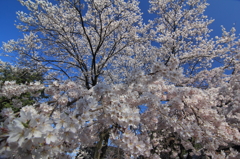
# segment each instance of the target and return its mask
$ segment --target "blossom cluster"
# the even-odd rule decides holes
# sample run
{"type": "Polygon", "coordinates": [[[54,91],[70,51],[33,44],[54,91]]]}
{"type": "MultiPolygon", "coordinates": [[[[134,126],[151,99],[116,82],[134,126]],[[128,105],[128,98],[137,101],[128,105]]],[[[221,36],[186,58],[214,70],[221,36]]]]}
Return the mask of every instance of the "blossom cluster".
{"type": "Polygon", "coordinates": [[[28,92],[33,94],[33,95],[38,91],[44,89],[44,85],[39,82],[32,82],[28,84],[16,84],[16,81],[6,81],[2,84],[1,88],[0,97],[4,96],[5,97],[9,98],[10,99],[14,96],[19,96],[23,93],[24,93],[28,92]]]}

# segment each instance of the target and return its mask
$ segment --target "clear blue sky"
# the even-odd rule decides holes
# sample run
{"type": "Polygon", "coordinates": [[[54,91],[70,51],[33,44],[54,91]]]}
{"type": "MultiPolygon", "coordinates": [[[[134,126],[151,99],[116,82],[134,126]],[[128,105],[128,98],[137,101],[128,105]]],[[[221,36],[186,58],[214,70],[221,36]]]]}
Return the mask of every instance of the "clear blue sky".
{"type": "MultiPolygon", "coordinates": [[[[221,25],[225,26],[228,30],[232,27],[234,23],[238,34],[240,33],[240,0],[208,0],[209,5],[205,13],[209,18],[216,19],[210,27],[213,31],[211,34],[212,37],[215,37],[216,35],[221,36],[221,25]]],[[[16,12],[19,11],[26,11],[26,8],[21,5],[17,0],[0,0],[0,46],[2,46],[2,42],[6,42],[11,39],[17,39],[21,37],[22,37],[22,33],[17,30],[14,25],[14,21],[17,20],[16,16],[16,12]]],[[[143,16],[144,20],[151,18],[151,17],[152,16],[147,13],[148,7],[148,0],[141,0],[140,6],[144,14],[143,16]]],[[[4,62],[5,58],[1,57],[0,57],[4,62]]],[[[2,52],[1,50],[0,53],[2,52]]]]}

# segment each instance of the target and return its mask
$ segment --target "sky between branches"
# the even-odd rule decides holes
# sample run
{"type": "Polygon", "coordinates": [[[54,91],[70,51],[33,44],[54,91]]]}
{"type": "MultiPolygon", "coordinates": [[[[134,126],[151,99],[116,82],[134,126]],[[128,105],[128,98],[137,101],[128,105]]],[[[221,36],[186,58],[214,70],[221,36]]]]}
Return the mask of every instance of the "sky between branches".
{"type": "MultiPolygon", "coordinates": [[[[211,36],[213,38],[216,36],[221,36],[221,25],[223,25],[227,30],[231,30],[229,29],[234,26],[238,32],[235,33],[240,34],[240,0],[208,0],[207,2],[210,4],[207,9],[205,13],[210,18],[215,19],[215,21],[210,25],[210,29],[213,29],[213,33],[212,31],[211,36]]],[[[16,0],[0,0],[0,47],[2,46],[2,42],[6,42],[11,39],[15,39],[15,40],[22,37],[22,33],[18,31],[14,25],[16,19],[17,21],[16,12],[19,11],[27,11],[26,7],[24,7],[16,0]]],[[[140,8],[142,9],[144,21],[147,22],[148,20],[153,18],[153,16],[147,13],[149,5],[148,0],[140,0],[140,8]]],[[[0,57],[3,61],[7,61],[11,59],[8,58],[2,57],[0,57]]],[[[1,51],[0,51],[1,54],[3,52],[1,51]]]]}

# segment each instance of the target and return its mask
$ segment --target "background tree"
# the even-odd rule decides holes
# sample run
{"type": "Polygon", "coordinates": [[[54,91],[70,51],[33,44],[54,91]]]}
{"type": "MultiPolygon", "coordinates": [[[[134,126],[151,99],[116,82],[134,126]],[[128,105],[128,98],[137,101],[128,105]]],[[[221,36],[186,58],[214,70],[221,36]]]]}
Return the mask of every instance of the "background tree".
{"type": "MultiPolygon", "coordinates": [[[[2,87],[4,83],[9,81],[13,81],[17,84],[19,85],[24,84],[28,84],[36,81],[43,82],[43,77],[42,73],[38,72],[32,71],[26,68],[22,68],[10,65],[11,64],[6,63],[1,61],[0,68],[0,77],[1,85],[2,87]]],[[[21,107],[34,104],[37,100],[39,98],[32,96],[29,92],[25,92],[27,93],[24,93],[19,96],[15,96],[10,99],[6,97],[2,96],[1,95],[0,102],[0,110],[2,110],[4,108],[12,108],[14,112],[18,112],[19,111],[21,107]]],[[[42,89],[42,91],[41,91],[37,93],[41,93],[41,98],[45,97],[42,89]]]]}
{"type": "MultiPolygon", "coordinates": [[[[28,106],[21,109],[19,115],[15,116],[10,112],[6,113],[2,129],[2,154],[9,156],[44,158],[67,158],[67,154],[79,148],[78,154],[83,154],[86,149],[94,147],[93,158],[98,159],[106,156],[109,141],[125,153],[125,158],[133,157],[138,158],[189,158],[200,157],[223,158],[240,157],[237,148],[240,143],[239,120],[239,56],[240,44],[234,28],[228,33],[223,27],[223,36],[216,39],[210,39],[208,25],[212,23],[203,13],[207,5],[206,0],[150,0],[150,12],[156,14],[156,18],[148,23],[143,25],[140,11],[137,0],[106,0],[102,1],[94,0],[81,1],[77,0],[60,0],[54,5],[46,0],[19,0],[30,10],[29,14],[18,12],[20,23],[17,27],[28,34],[17,41],[10,41],[4,45],[5,50],[17,52],[20,58],[20,63],[36,70],[47,69],[45,93],[50,96],[50,101],[40,103],[39,107],[28,106]],[[147,110],[139,112],[144,105],[147,110]],[[214,67],[217,62],[218,67],[214,67]]],[[[4,90],[9,90],[9,94],[3,93],[3,96],[11,95],[19,91],[14,91],[14,87],[3,86],[4,90]]],[[[33,84],[32,89],[36,90],[41,85],[33,84]]],[[[30,90],[26,86],[24,91],[30,90]]]]}

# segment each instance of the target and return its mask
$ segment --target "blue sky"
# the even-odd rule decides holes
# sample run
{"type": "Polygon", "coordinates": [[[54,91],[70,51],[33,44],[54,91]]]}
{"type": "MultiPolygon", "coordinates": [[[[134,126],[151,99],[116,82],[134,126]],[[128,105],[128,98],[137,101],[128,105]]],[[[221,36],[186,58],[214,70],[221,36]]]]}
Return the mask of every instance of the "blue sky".
{"type": "MultiPolygon", "coordinates": [[[[227,30],[231,29],[232,25],[236,27],[238,35],[240,32],[240,0],[209,0],[207,1],[210,5],[207,9],[205,13],[210,18],[215,19],[215,21],[210,26],[210,28],[214,30],[211,34],[212,37],[219,36],[221,36],[221,25],[225,26],[227,30]]],[[[0,27],[0,46],[2,46],[2,42],[6,42],[11,39],[15,39],[15,40],[22,37],[22,33],[17,30],[14,25],[16,19],[17,20],[16,16],[16,12],[19,11],[26,11],[26,8],[20,4],[17,0],[0,0],[0,22],[1,20],[0,27]]],[[[151,18],[151,17],[152,16],[147,13],[148,7],[148,0],[141,0],[140,2],[140,6],[144,14],[143,16],[144,20],[151,18]]],[[[3,61],[5,61],[5,58],[1,57],[3,61]]],[[[2,52],[1,50],[0,53],[2,52]]]]}

